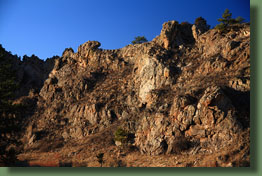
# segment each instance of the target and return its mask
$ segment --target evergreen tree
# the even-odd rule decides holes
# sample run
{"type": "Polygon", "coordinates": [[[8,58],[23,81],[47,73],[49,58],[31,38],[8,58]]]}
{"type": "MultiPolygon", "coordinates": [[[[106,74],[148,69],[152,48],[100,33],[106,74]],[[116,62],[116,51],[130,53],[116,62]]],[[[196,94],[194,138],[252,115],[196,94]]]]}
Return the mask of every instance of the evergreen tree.
{"type": "Polygon", "coordinates": [[[138,36],[134,38],[136,39],[132,41],[132,44],[139,44],[149,41],[143,36],[138,36]]]}
{"type": "Polygon", "coordinates": [[[217,20],[221,23],[215,26],[215,28],[219,30],[221,32],[227,31],[226,30],[230,25],[234,24],[238,24],[244,22],[244,19],[242,17],[232,18],[232,12],[231,14],[227,8],[222,15],[222,18],[220,18],[217,20]]]}
{"type": "Polygon", "coordinates": [[[219,18],[218,21],[222,23],[226,26],[230,25],[228,24],[233,24],[232,13],[231,14],[227,8],[222,15],[222,18],[219,18]]]}
{"type": "Polygon", "coordinates": [[[0,162],[4,163],[5,166],[12,166],[16,161],[16,152],[14,148],[18,145],[17,136],[16,132],[19,131],[19,119],[18,121],[19,116],[18,112],[20,108],[19,105],[12,105],[11,101],[14,96],[14,92],[18,87],[15,81],[15,73],[16,72],[12,71],[10,60],[8,58],[10,53],[6,52],[0,44],[0,162]],[[9,146],[14,146],[12,147],[9,146]]]}
{"type": "Polygon", "coordinates": [[[197,26],[202,26],[206,28],[208,31],[210,29],[210,25],[208,25],[206,20],[202,17],[198,17],[197,19],[196,17],[194,24],[197,26]]]}

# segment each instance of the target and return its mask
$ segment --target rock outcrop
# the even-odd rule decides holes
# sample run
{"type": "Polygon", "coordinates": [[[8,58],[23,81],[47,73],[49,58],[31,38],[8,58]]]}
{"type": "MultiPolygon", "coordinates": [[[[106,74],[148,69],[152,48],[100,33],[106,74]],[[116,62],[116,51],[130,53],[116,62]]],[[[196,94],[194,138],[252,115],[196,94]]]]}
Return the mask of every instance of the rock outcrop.
{"type": "Polygon", "coordinates": [[[151,155],[170,154],[175,154],[183,152],[190,152],[193,148],[195,153],[217,152],[242,141],[238,141],[240,133],[249,129],[249,104],[250,80],[250,53],[249,49],[250,31],[248,24],[236,25],[227,33],[222,35],[215,29],[208,30],[204,25],[180,24],[174,20],[163,24],[160,35],[151,41],[141,44],[129,45],[119,50],[104,50],[99,48],[101,44],[97,41],[89,41],[79,46],[77,53],[70,49],[66,49],[61,57],[53,58],[44,62],[36,59],[24,59],[17,68],[20,73],[19,80],[25,80],[27,86],[31,80],[30,86],[39,88],[39,94],[37,91],[37,106],[23,140],[25,150],[37,149],[43,141],[63,140],[65,143],[76,140],[80,142],[109,129],[113,132],[119,126],[127,131],[132,138],[129,142],[143,154],[151,155]],[[238,97],[242,98],[241,102],[247,103],[240,103],[238,97]]]}
{"type": "Polygon", "coordinates": [[[166,49],[169,49],[177,47],[181,45],[189,44],[194,42],[194,40],[191,28],[192,28],[192,25],[188,23],[184,24],[180,24],[176,21],[169,21],[165,23],[164,22],[160,35],[156,37],[153,41],[154,41],[161,46],[166,49]]]}
{"type": "Polygon", "coordinates": [[[209,30],[210,26],[207,25],[205,20],[199,20],[198,23],[193,25],[192,28],[192,33],[195,40],[197,41],[200,35],[201,35],[209,30]]]}

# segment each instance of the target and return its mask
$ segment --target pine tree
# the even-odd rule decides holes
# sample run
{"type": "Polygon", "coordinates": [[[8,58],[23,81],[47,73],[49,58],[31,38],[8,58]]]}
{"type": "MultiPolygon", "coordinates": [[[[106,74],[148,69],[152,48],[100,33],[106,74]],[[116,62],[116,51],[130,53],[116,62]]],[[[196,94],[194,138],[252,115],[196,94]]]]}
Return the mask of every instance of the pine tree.
{"type": "Polygon", "coordinates": [[[8,58],[10,53],[6,52],[0,44],[0,162],[4,163],[4,165],[8,166],[12,166],[16,161],[16,152],[14,148],[10,148],[9,146],[17,146],[18,142],[15,136],[18,135],[15,133],[19,130],[18,126],[19,122],[18,117],[19,105],[12,105],[11,101],[14,96],[14,93],[18,86],[15,81],[15,73],[16,72],[12,71],[10,60],[6,58],[8,58]]]}
{"type": "Polygon", "coordinates": [[[198,26],[202,26],[206,28],[208,31],[210,29],[210,25],[208,25],[206,20],[202,17],[198,17],[197,19],[196,17],[194,24],[198,26]]]}
{"type": "Polygon", "coordinates": [[[218,21],[222,23],[226,26],[229,26],[227,25],[232,24],[233,20],[232,17],[232,13],[230,13],[228,9],[226,9],[223,14],[221,19],[220,17],[218,20],[218,21]]]}
{"type": "Polygon", "coordinates": [[[225,32],[228,27],[229,26],[233,24],[238,24],[243,22],[245,20],[242,17],[232,18],[232,12],[231,14],[227,8],[222,15],[222,18],[220,18],[217,20],[221,23],[215,26],[216,30],[217,29],[221,32],[225,32]]]}
{"type": "Polygon", "coordinates": [[[138,36],[134,38],[136,39],[132,41],[132,44],[139,44],[149,41],[143,36],[138,36]]]}

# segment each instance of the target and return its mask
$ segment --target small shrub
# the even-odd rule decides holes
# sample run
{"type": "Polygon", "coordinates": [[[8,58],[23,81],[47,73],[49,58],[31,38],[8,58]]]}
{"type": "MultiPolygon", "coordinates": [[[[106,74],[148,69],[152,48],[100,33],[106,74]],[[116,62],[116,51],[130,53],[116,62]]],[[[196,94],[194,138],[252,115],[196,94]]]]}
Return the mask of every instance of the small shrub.
{"type": "Polygon", "coordinates": [[[132,41],[132,44],[139,44],[149,41],[143,36],[138,36],[134,38],[136,39],[132,41]]]}
{"type": "Polygon", "coordinates": [[[181,25],[189,25],[190,23],[186,21],[185,22],[181,22],[181,25]]]}
{"type": "Polygon", "coordinates": [[[97,158],[97,159],[101,166],[101,168],[104,162],[103,157],[104,157],[104,153],[100,153],[96,156],[97,158]]]}
{"type": "Polygon", "coordinates": [[[203,22],[207,22],[206,21],[204,18],[200,17],[198,17],[197,19],[196,17],[194,24],[199,25],[203,23],[203,22]]]}
{"type": "Polygon", "coordinates": [[[115,141],[119,141],[123,144],[127,143],[128,139],[128,134],[124,129],[120,128],[118,128],[115,133],[114,136],[115,141]]]}
{"type": "Polygon", "coordinates": [[[235,19],[235,23],[239,23],[239,24],[244,22],[245,20],[245,19],[239,16],[235,19]]]}

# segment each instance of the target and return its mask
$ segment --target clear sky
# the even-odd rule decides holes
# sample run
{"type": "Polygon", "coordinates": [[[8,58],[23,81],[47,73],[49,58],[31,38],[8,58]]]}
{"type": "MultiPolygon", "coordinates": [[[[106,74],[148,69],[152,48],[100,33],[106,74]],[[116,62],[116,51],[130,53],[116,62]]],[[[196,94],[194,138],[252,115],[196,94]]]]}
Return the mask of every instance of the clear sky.
{"type": "Polygon", "coordinates": [[[72,47],[76,52],[79,45],[89,40],[96,40],[101,42],[101,48],[108,49],[114,49],[121,48],[131,43],[135,36],[143,35],[149,40],[151,40],[160,33],[163,23],[169,20],[176,20],[180,22],[186,21],[192,23],[197,17],[201,16],[207,20],[207,23],[213,27],[218,24],[217,19],[220,18],[226,8],[228,8],[232,14],[233,18],[240,16],[247,20],[245,21],[250,21],[250,0],[0,0],[0,44],[8,51],[19,56],[36,54],[42,59],[56,55],[61,55],[65,48],[72,47]]]}

